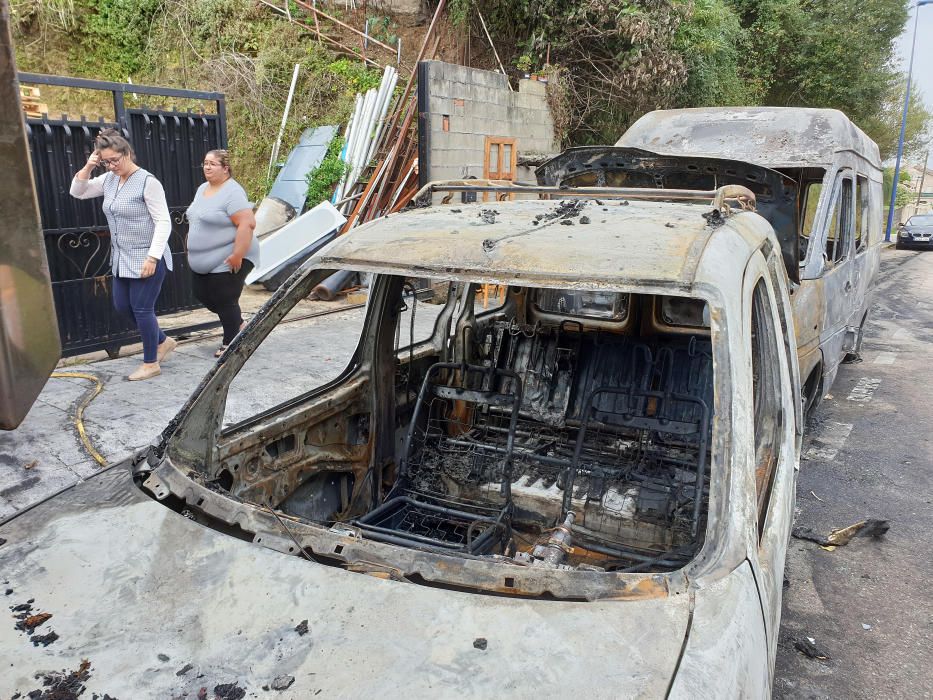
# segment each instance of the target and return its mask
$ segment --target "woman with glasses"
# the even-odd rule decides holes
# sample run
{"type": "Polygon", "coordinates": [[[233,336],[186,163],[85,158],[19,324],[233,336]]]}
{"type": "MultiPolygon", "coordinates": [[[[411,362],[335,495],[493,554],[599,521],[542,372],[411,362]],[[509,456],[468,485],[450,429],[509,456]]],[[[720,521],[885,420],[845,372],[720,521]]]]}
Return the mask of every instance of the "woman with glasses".
{"type": "Polygon", "coordinates": [[[209,151],[205,156],[202,165],[206,182],[199,187],[187,212],[189,227],[187,243],[189,265],[193,274],[193,290],[196,297],[207,308],[219,316],[223,329],[223,341],[215,356],[220,356],[242,327],[243,323],[239,301],[246,277],[259,261],[259,245],[254,233],[256,223],[252,207],[244,190],[233,178],[228,151],[220,149],[209,151]]]}
{"type": "Polygon", "coordinates": [[[96,138],[94,151],[83,168],[75,175],[69,193],[79,199],[103,197],[103,211],[109,224],[113,283],[113,302],[116,310],[134,318],[143,342],[143,364],[127,377],[131,381],[145,380],[161,374],[160,364],[178,344],[160,329],[155,313],[155,304],[167,271],[172,269],[172,259],[168,241],[171,231],[171,223],[163,186],[153,175],[136,164],[132,147],[120,133],[113,129],[103,129],[96,138]],[[92,178],[91,173],[101,165],[106,169],[106,173],[92,178]]]}

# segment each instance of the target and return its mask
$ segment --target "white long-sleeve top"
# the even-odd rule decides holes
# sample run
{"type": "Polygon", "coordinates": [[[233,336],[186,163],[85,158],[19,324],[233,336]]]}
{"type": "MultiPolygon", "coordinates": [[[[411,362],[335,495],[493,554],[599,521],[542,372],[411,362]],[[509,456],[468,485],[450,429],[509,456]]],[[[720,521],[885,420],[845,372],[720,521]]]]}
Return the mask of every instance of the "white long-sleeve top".
{"type": "MultiPolygon", "coordinates": [[[[154,177],[149,177],[146,181],[143,195],[145,203],[154,224],[154,234],[147,255],[158,260],[162,258],[171,233],[171,221],[163,185],[154,177]]],[[[104,196],[103,183],[107,173],[87,180],[82,180],[74,176],[70,189],[70,194],[79,199],[89,199],[104,196]]]]}

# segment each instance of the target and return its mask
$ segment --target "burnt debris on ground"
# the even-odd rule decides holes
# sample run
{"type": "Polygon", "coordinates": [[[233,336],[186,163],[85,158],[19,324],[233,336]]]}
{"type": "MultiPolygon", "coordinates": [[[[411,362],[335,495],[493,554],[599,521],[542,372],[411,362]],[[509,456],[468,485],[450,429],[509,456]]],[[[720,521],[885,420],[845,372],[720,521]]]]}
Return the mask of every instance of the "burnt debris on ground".
{"type": "MultiPolygon", "coordinates": [[[[31,700],[77,700],[86,690],[86,682],[90,679],[91,663],[88,659],[83,659],[76,670],[66,670],[36,673],[34,677],[42,682],[43,687],[26,693],[25,697],[31,700]]],[[[91,700],[118,700],[107,694],[99,695],[94,693],[91,700]]]]}
{"type": "Polygon", "coordinates": [[[215,700],[241,700],[246,694],[246,689],[238,685],[238,681],[233,683],[219,684],[214,687],[215,700]]]}
{"type": "Polygon", "coordinates": [[[867,519],[844,528],[834,529],[827,535],[823,535],[808,527],[795,527],[792,532],[792,536],[797,539],[811,541],[823,547],[834,547],[847,545],[853,538],[864,537],[881,538],[890,528],[889,521],[878,519],[867,519]]]}
{"type": "Polygon", "coordinates": [[[23,603],[9,606],[14,618],[14,629],[27,635],[34,646],[48,646],[59,638],[58,634],[51,630],[43,634],[39,634],[35,631],[53,617],[52,613],[35,611],[33,607],[34,599],[30,599],[23,603]]]}

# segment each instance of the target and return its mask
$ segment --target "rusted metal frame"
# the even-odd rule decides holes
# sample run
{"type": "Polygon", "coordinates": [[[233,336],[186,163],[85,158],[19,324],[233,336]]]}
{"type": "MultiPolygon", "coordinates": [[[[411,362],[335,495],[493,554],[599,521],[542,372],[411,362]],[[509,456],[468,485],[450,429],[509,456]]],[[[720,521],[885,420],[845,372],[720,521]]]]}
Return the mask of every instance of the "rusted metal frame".
{"type": "MultiPolygon", "coordinates": [[[[365,33],[318,9],[315,4],[310,4],[301,0],[295,0],[297,5],[313,13],[316,26],[318,15],[356,34],[362,38],[366,36],[365,33]]],[[[367,40],[374,44],[396,55],[397,49],[377,40],[370,36],[367,40]]]]}
{"type": "MultiPolygon", "coordinates": [[[[439,18],[445,7],[447,0],[440,0],[434,15],[426,33],[417,57],[415,61],[415,67],[423,60],[430,38],[434,32],[439,18]]],[[[416,100],[412,100],[408,105],[403,124],[399,132],[400,135],[407,133],[416,110],[416,100]]],[[[401,140],[396,138],[387,158],[388,164],[385,172],[392,173],[401,145],[401,140]]],[[[399,106],[408,103],[417,73],[417,71],[413,69],[399,102],[399,106]]],[[[398,126],[402,113],[397,111],[387,133],[387,140],[391,139],[391,136],[398,126]]],[[[380,186],[378,196],[380,201],[384,196],[386,183],[385,179],[380,186]]]]}
{"type": "MultiPolygon", "coordinates": [[[[358,218],[364,221],[371,220],[372,216],[365,217],[366,214],[378,208],[378,204],[384,196],[384,187],[377,187],[380,183],[384,185],[389,179],[389,170],[393,166],[393,162],[388,155],[382,162],[374,175],[367,184],[362,196],[344,226],[342,233],[349,231],[355,224],[358,218]],[[374,193],[376,196],[375,203],[370,207],[369,203],[374,193]]],[[[395,123],[385,135],[385,140],[394,144],[390,154],[398,149],[400,145],[401,132],[397,137],[393,132],[395,123]]],[[[411,116],[414,110],[410,110],[405,126],[406,130],[410,126],[411,116]]]]}
{"type": "MultiPolygon", "coordinates": [[[[347,531],[332,530],[311,522],[289,519],[289,529],[306,552],[324,554],[346,566],[362,561],[420,576],[426,581],[465,586],[470,589],[506,593],[513,596],[539,596],[549,594],[559,599],[588,600],[659,599],[686,590],[689,582],[682,571],[660,574],[577,571],[570,572],[515,566],[461,554],[449,555],[386,544],[370,539],[363,540],[347,531]],[[504,576],[514,579],[512,586],[504,586],[504,576]],[[341,545],[341,554],[334,553],[336,545],[341,545]]],[[[228,524],[235,524],[250,533],[281,534],[282,526],[266,509],[255,504],[237,501],[193,481],[170,461],[164,461],[147,479],[144,488],[161,499],[171,493],[185,501],[189,509],[199,511],[228,524]]],[[[263,545],[273,549],[275,542],[263,539],[263,545]]],[[[303,557],[302,552],[294,551],[290,555],[303,557]]]]}
{"type": "MultiPolygon", "coordinates": [[[[315,20],[316,26],[313,28],[317,35],[317,39],[319,43],[323,40],[339,48],[347,55],[354,58],[360,58],[360,55],[351,48],[334,39],[331,37],[321,33],[320,28],[315,20]]],[[[293,19],[285,19],[305,30],[310,32],[311,28],[303,22],[293,19]]],[[[377,68],[383,68],[384,66],[364,55],[362,57],[364,62],[377,68]]]]}
{"type": "Polygon", "coordinates": [[[386,160],[382,160],[370,179],[360,193],[352,196],[357,200],[350,216],[341,231],[341,234],[345,233],[352,228],[354,222],[361,211],[367,207],[374,190],[375,184],[382,175],[386,164],[386,160]]]}
{"type": "MultiPolygon", "coordinates": [[[[377,201],[381,203],[384,199],[386,190],[398,163],[398,156],[403,142],[408,140],[404,137],[407,135],[414,117],[417,111],[416,105],[417,101],[413,98],[409,103],[406,115],[392,149],[388,158],[388,165],[386,171],[386,175],[379,184],[378,197],[377,201]]],[[[366,220],[370,220],[375,217],[371,216],[366,220]]],[[[370,211],[369,214],[373,214],[376,212],[370,211]]],[[[410,148],[410,143],[405,145],[410,148]]]]}
{"type": "Polygon", "coordinates": [[[570,188],[517,184],[506,181],[487,181],[488,184],[474,184],[482,181],[473,180],[469,181],[437,181],[426,184],[414,197],[419,198],[435,192],[490,192],[506,194],[532,194],[555,195],[559,198],[568,197],[589,197],[597,199],[641,199],[645,200],[712,201],[718,198],[737,200],[745,194],[724,192],[724,188],[706,191],[702,190],[635,188],[583,187],[570,188]]]}
{"type": "MultiPolygon", "coordinates": [[[[319,37],[343,50],[349,56],[357,58],[361,58],[364,62],[377,68],[383,68],[384,66],[369,58],[364,55],[362,57],[350,48],[325,34],[319,34],[319,37]]],[[[307,29],[308,29],[306,25],[301,25],[307,29]]]]}
{"type": "MultiPolygon", "coordinates": [[[[379,211],[384,212],[390,209],[397,202],[397,197],[405,186],[414,171],[414,162],[417,158],[416,152],[418,147],[417,139],[408,139],[404,155],[401,159],[397,161],[397,169],[389,181],[392,185],[384,200],[380,204],[379,211]]],[[[417,182],[416,184],[414,192],[418,190],[417,182]]]]}

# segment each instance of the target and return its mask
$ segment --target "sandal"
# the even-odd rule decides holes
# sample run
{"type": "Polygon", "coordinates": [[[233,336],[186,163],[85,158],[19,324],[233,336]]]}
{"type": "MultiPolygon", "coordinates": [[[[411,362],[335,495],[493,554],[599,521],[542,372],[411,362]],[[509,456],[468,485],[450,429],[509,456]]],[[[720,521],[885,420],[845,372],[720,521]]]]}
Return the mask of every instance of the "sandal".
{"type": "Polygon", "coordinates": [[[214,352],[214,357],[219,358],[226,350],[228,346],[226,345],[222,345],[214,352]]]}

